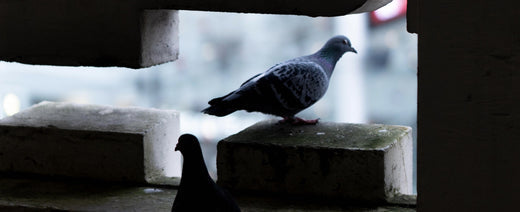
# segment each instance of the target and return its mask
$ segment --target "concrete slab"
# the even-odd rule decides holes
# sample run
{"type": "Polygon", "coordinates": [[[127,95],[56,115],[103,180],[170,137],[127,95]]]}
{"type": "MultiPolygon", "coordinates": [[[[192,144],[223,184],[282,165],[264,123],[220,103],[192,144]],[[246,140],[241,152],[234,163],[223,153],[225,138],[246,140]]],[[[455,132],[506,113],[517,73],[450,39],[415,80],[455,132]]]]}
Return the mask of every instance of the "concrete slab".
{"type": "Polygon", "coordinates": [[[85,1],[48,0],[44,5],[38,1],[28,0],[30,1],[0,1],[0,27],[4,33],[0,38],[0,60],[30,64],[80,66],[95,66],[104,67],[117,66],[133,68],[141,68],[173,61],[178,58],[178,12],[174,10],[144,10],[137,1],[116,0],[112,1],[97,0],[85,1]]]}
{"type": "Polygon", "coordinates": [[[179,113],[175,111],[139,108],[135,107],[118,107],[64,103],[42,102],[28,109],[9,117],[0,120],[0,172],[19,173],[25,173],[116,181],[143,182],[162,184],[176,184],[178,179],[172,179],[171,176],[180,176],[181,158],[179,153],[174,152],[176,140],[179,135],[179,113]]]}
{"type": "Polygon", "coordinates": [[[396,195],[412,193],[412,136],[410,127],[370,124],[354,124],[321,122],[314,126],[297,126],[281,125],[272,120],[258,123],[246,129],[219,142],[217,159],[218,177],[219,184],[232,190],[273,193],[279,195],[295,195],[355,202],[384,202],[396,195]]]}
{"type": "Polygon", "coordinates": [[[272,0],[247,2],[232,0],[217,1],[197,0],[93,0],[86,1],[70,0],[46,0],[44,5],[38,0],[2,0],[0,4],[0,28],[2,32],[0,39],[0,60],[12,62],[47,65],[86,66],[97,66],[102,67],[117,66],[133,68],[143,68],[176,60],[179,54],[178,35],[178,17],[177,10],[188,10],[276,14],[286,14],[314,16],[336,16],[373,11],[387,4],[392,0],[350,0],[338,1],[334,0],[316,1],[287,0],[283,1],[272,0]]]}
{"type": "Polygon", "coordinates": [[[148,7],[161,8],[166,8],[184,10],[216,11],[225,12],[255,13],[272,14],[281,14],[304,15],[313,17],[322,16],[330,17],[333,16],[339,16],[356,13],[360,13],[373,11],[391,2],[393,0],[352,0],[336,1],[332,0],[316,1],[287,0],[283,1],[274,0],[254,1],[250,1],[246,3],[242,1],[228,0],[215,1],[199,0],[147,0],[142,4],[148,7]]]}
{"type": "MultiPolygon", "coordinates": [[[[116,211],[137,211],[170,212],[177,190],[171,187],[137,186],[121,185],[109,183],[97,183],[77,181],[56,181],[41,179],[0,178],[0,211],[116,211]]],[[[395,204],[371,205],[350,205],[324,204],[308,201],[294,201],[262,197],[251,195],[245,196],[233,194],[242,211],[247,212],[298,212],[302,211],[327,212],[345,211],[358,212],[367,212],[382,211],[411,212],[415,211],[415,206],[402,206],[395,204]]]]}

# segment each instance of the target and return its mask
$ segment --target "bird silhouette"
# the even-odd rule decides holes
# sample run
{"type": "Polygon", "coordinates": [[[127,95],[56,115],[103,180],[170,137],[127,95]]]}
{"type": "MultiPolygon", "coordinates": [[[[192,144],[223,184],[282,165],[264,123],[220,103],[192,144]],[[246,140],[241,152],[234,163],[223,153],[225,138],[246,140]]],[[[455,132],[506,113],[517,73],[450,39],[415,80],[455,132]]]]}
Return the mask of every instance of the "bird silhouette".
{"type": "Polygon", "coordinates": [[[175,148],[175,151],[180,151],[184,158],[180,184],[172,207],[172,212],[182,212],[186,211],[195,212],[206,212],[231,212],[240,211],[240,209],[231,195],[226,191],[217,185],[210,177],[205,164],[198,139],[194,135],[188,134],[184,134],[179,137],[178,142],[175,148]]]}

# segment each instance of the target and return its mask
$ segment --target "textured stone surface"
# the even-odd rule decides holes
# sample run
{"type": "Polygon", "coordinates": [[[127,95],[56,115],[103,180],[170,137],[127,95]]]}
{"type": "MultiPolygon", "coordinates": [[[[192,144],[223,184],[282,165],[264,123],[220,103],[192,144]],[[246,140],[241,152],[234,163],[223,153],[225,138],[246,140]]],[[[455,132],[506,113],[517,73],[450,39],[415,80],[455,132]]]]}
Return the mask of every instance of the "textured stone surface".
{"type": "Polygon", "coordinates": [[[103,183],[99,184],[90,182],[72,181],[64,182],[48,180],[39,180],[8,178],[0,178],[0,211],[12,211],[18,207],[22,212],[31,209],[35,211],[41,210],[86,211],[170,211],[177,190],[171,189],[147,186],[133,186],[103,183]]]}
{"type": "Polygon", "coordinates": [[[64,103],[43,102],[12,116],[0,120],[0,172],[41,174],[118,181],[131,181],[157,183],[175,183],[167,176],[181,176],[173,170],[181,166],[180,154],[173,152],[179,132],[179,117],[177,112],[171,111],[130,107],[117,107],[90,105],[81,105],[64,103]]]}
{"type": "Polygon", "coordinates": [[[336,16],[373,11],[391,2],[391,0],[352,0],[336,1],[332,0],[318,1],[284,0],[286,1],[271,0],[257,1],[250,1],[246,3],[242,1],[235,1],[231,0],[219,1],[193,0],[146,0],[146,7],[178,9],[183,10],[219,11],[224,12],[237,12],[254,13],[277,14],[288,14],[314,16],[336,16]]]}
{"type": "MultiPolygon", "coordinates": [[[[65,182],[36,179],[0,178],[0,211],[144,211],[163,212],[170,211],[177,190],[169,187],[135,186],[102,183],[98,184],[90,182],[72,181],[65,182]]],[[[337,211],[367,212],[372,211],[388,211],[411,212],[415,210],[413,205],[405,207],[391,204],[355,206],[316,203],[311,201],[284,200],[277,198],[265,198],[251,195],[245,196],[233,195],[243,212],[270,212],[274,211],[281,212],[313,211],[317,212],[322,211],[332,212],[337,211]]]]}
{"type": "Polygon", "coordinates": [[[179,45],[178,43],[179,39],[178,26],[179,22],[178,13],[176,10],[146,10],[142,12],[141,19],[141,46],[140,67],[148,67],[177,59],[179,52],[179,45]]]}
{"type": "Polygon", "coordinates": [[[290,14],[314,16],[335,16],[372,11],[385,5],[392,0],[351,0],[337,1],[333,0],[317,1],[285,0],[251,1],[246,2],[233,0],[219,1],[197,0],[130,0],[46,0],[44,5],[38,0],[1,0],[0,5],[0,27],[2,31],[0,38],[0,60],[33,64],[80,66],[118,66],[134,68],[146,67],[176,60],[178,56],[178,19],[177,10],[191,10],[233,12],[279,14],[290,14]]]}
{"type": "Polygon", "coordinates": [[[264,121],[256,124],[236,134],[222,140],[218,145],[217,165],[218,169],[218,183],[233,190],[253,191],[318,197],[345,200],[376,202],[385,201],[397,194],[410,194],[412,190],[412,141],[411,128],[402,126],[354,124],[320,122],[314,126],[296,126],[280,125],[273,121],[264,121]]]}
{"type": "Polygon", "coordinates": [[[465,0],[449,2],[409,0],[408,8],[414,8],[406,15],[410,25],[409,31],[418,33],[418,133],[418,171],[418,179],[417,186],[419,211],[431,212],[444,211],[518,211],[520,184],[520,153],[520,18],[518,18],[520,1],[479,1],[465,0]]]}
{"type": "Polygon", "coordinates": [[[0,2],[0,27],[3,32],[0,38],[0,60],[34,64],[80,66],[118,66],[134,68],[146,67],[176,60],[178,55],[178,16],[176,10],[147,10],[141,9],[138,1],[114,0],[109,1],[101,0],[79,1],[57,0],[46,0],[45,4],[35,0],[23,1],[4,0],[0,2]]]}

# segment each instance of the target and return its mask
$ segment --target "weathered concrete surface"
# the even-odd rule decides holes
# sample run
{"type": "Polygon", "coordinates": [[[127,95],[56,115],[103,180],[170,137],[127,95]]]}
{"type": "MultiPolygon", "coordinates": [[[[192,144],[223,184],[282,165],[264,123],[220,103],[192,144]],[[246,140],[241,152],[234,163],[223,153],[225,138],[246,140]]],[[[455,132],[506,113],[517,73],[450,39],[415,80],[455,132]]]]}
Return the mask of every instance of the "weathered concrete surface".
{"type": "Polygon", "coordinates": [[[195,0],[46,0],[44,5],[40,0],[1,0],[0,5],[0,28],[2,32],[0,36],[0,60],[32,64],[53,65],[84,66],[118,66],[134,68],[146,67],[176,60],[179,54],[178,43],[178,15],[176,10],[192,10],[255,13],[309,15],[307,16],[334,16],[372,11],[385,5],[392,0],[350,0],[338,1],[334,0],[318,1],[284,0],[252,1],[246,2],[233,0],[219,1],[195,0]]]}
{"type": "Polygon", "coordinates": [[[43,102],[12,116],[0,120],[0,172],[41,174],[116,181],[130,181],[156,183],[175,183],[167,176],[181,176],[173,170],[181,166],[180,154],[173,152],[179,132],[179,116],[178,112],[173,111],[127,107],[118,107],[61,103],[43,102]]]}
{"type": "Polygon", "coordinates": [[[104,183],[98,184],[90,182],[72,181],[65,182],[46,180],[39,180],[8,178],[0,178],[0,211],[11,211],[19,207],[21,212],[30,209],[36,211],[41,210],[56,211],[54,210],[73,211],[170,211],[177,190],[165,188],[148,186],[133,186],[104,183]],[[1,210],[3,206],[6,210],[1,210]]]}
{"type": "Polygon", "coordinates": [[[336,1],[332,0],[318,1],[284,0],[286,1],[271,0],[257,1],[250,1],[246,2],[229,0],[221,1],[193,0],[144,0],[146,7],[161,8],[166,8],[184,10],[217,11],[224,12],[258,13],[269,14],[282,14],[303,15],[315,17],[316,16],[336,16],[373,11],[391,2],[391,0],[352,0],[336,1]]]}
{"type": "Polygon", "coordinates": [[[519,1],[481,1],[463,0],[450,2],[409,0],[407,18],[410,32],[418,33],[418,105],[417,122],[418,132],[418,179],[417,186],[419,210],[425,212],[450,211],[518,211],[520,184],[520,62],[520,34],[519,1]]]}
{"type": "Polygon", "coordinates": [[[179,45],[178,43],[179,39],[178,26],[179,22],[178,13],[176,10],[146,10],[142,12],[140,26],[141,24],[141,45],[140,67],[147,67],[175,60],[178,58],[179,50],[179,45]]]}
{"type": "MultiPolygon", "coordinates": [[[[0,178],[0,211],[142,211],[165,212],[170,210],[177,191],[174,187],[134,186],[102,183],[98,184],[90,182],[72,181],[65,182],[37,179],[0,178]]],[[[243,212],[271,212],[326,211],[331,212],[340,211],[363,212],[388,212],[392,211],[401,212],[410,212],[415,211],[415,206],[400,206],[395,204],[354,206],[327,204],[318,204],[311,201],[292,201],[270,198],[265,198],[251,195],[243,196],[233,195],[243,212]]]]}
{"type": "Polygon", "coordinates": [[[412,141],[411,128],[402,126],[333,123],[321,122],[314,126],[293,126],[276,124],[276,121],[264,121],[256,124],[236,134],[222,140],[218,145],[217,165],[218,171],[218,183],[232,190],[265,192],[269,193],[311,196],[322,198],[352,201],[383,202],[397,194],[412,194],[412,141]]]}
{"type": "Polygon", "coordinates": [[[114,0],[110,1],[100,0],[81,1],[57,0],[46,0],[44,4],[35,0],[24,1],[10,0],[2,0],[0,4],[0,27],[2,31],[0,38],[0,60],[34,64],[80,66],[118,66],[136,68],[146,67],[176,60],[178,56],[178,15],[176,10],[142,10],[138,1],[114,0]]]}

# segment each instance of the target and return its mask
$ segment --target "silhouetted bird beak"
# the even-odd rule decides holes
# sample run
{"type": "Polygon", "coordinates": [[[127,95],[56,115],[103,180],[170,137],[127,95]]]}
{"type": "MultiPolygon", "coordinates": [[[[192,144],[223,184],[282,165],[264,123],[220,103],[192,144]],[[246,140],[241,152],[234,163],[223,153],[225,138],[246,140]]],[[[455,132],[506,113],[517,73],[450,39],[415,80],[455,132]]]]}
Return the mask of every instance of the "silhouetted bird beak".
{"type": "Polygon", "coordinates": [[[353,48],[352,47],[350,51],[356,53],[357,55],[357,51],[353,48]]]}
{"type": "Polygon", "coordinates": [[[177,144],[174,150],[177,151],[179,150],[178,146],[177,144]]]}

